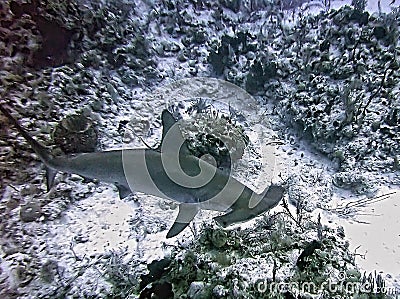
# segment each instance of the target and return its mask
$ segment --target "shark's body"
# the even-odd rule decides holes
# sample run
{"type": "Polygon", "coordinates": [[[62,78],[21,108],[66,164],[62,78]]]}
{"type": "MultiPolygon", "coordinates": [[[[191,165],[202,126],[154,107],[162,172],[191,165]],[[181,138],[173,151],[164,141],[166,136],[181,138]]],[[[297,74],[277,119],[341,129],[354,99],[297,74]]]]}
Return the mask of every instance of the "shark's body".
{"type": "Polygon", "coordinates": [[[77,174],[86,178],[97,179],[117,186],[121,198],[125,197],[133,191],[137,191],[180,202],[178,217],[166,236],[172,237],[178,234],[193,220],[199,209],[205,209],[228,212],[221,216],[214,218],[219,224],[225,227],[231,224],[248,220],[276,206],[283,196],[284,188],[280,186],[272,185],[261,194],[256,193],[229,175],[229,172],[223,171],[212,165],[190,154],[174,118],[166,109],[162,112],[163,134],[161,145],[156,149],[133,149],[115,150],[93,153],[83,153],[74,155],[54,156],[43,146],[31,137],[19,124],[5,108],[0,105],[0,109],[14,125],[32,147],[46,167],[47,187],[51,188],[57,171],[77,174]],[[195,185],[201,181],[200,174],[212,178],[203,184],[195,185]],[[250,200],[255,200],[258,204],[250,209],[250,200]],[[179,148],[174,148],[174,144],[183,145],[179,148]],[[177,182],[174,178],[182,179],[177,182]]]}

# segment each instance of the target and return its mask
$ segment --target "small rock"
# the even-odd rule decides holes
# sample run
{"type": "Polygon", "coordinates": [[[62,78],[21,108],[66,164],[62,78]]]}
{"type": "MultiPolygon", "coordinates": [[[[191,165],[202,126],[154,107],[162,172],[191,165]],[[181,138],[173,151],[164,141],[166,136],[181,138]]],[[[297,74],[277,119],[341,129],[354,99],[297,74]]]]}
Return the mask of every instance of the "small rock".
{"type": "Polygon", "coordinates": [[[189,60],[188,65],[191,67],[195,67],[196,65],[196,60],[189,60]]]}
{"type": "Polygon", "coordinates": [[[216,285],[213,290],[212,292],[213,296],[215,296],[217,298],[222,298],[226,297],[227,291],[224,286],[220,285],[216,285]]]}
{"type": "Polygon", "coordinates": [[[222,5],[236,13],[238,13],[240,11],[241,1],[239,0],[225,0],[220,2],[222,5]]]}
{"type": "Polygon", "coordinates": [[[39,203],[33,201],[21,206],[20,213],[20,219],[24,222],[30,222],[34,221],[38,219],[42,216],[42,211],[39,203]]]}
{"type": "Polygon", "coordinates": [[[120,97],[120,96],[115,88],[112,84],[108,83],[107,83],[106,87],[109,94],[110,94],[111,98],[115,104],[116,103],[117,103],[120,97]]]}
{"type": "Polygon", "coordinates": [[[9,210],[12,210],[18,207],[19,205],[19,200],[18,202],[15,198],[11,198],[7,201],[6,205],[9,210]]]}
{"type": "Polygon", "coordinates": [[[191,283],[187,294],[188,296],[188,298],[194,299],[198,299],[207,298],[207,290],[206,290],[204,282],[199,281],[195,281],[191,283]]]}
{"type": "Polygon", "coordinates": [[[24,196],[38,194],[40,191],[38,187],[34,185],[27,185],[29,186],[25,186],[21,189],[20,194],[22,196],[24,196]]]}
{"type": "Polygon", "coordinates": [[[228,239],[227,233],[223,230],[222,229],[212,230],[210,238],[212,243],[215,247],[219,248],[223,247],[226,243],[228,239]]]}
{"type": "Polygon", "coordinates": [[[104,104],[102,100],[97,100],[99,99],[95,100],[91,103],[91,108],[94,110],[92,111],[100,112],[103,108],[104,104]]]}
{"type": "Polygon", "coordinates": [[[196,75],[198,71],[197,68],[193,67],[190,67],[189,69],[189,73],[194,76],[195,75],[196,75]]]}
{"type": "Polygon", "coordinates": [[[1,245],[1,249],[3,252],[3,258],[7,257],[8,256],[19,252],[20,250],[21,249],[17,246],[13,244],[6,242],[5,243],[1,245]]]}
{"type": "Polygon", "coordinates": [[[188,59],[188,58],[184,52],[180,52],[182,53],[179,53],[177,57],[178,61],[182,62],[186,62],[188,59]]]}
{"type": "Polygon", "coordinates": [[[53,260],[47,260],[42,266],[40,271],[40,275],[42,280],[47,283],[50,283],[54,281],[54,279],[58,266],[57,261],[53,260]]]}
{"type": "Polygon", "coordinates": [[[14,279],[14,280],[19,287],[23,287],[29,284],[30,282],[33,278],[32,274],[28,272],[25,266],[18,266],[12,270],[12,275],[14,279]]]}
{"type": "Polygon", "coordinates": [[[372,194],[376,191],[376,187],[375,187],[373,182],[368,176],[361,173],[356,172],[352,171],[342,171],[344,172],[339,172],[333,175],[332,180],[333,184],[337,187],[349,190],[358,194],[372,194]]]}
{"type": "MultiPolygon", "coordinates": [[[[77,234],[79,235],[74,236],[73,240],[77,243],[85,243],[89,241],[89,237],[85,235],[81,234],[77,234]]],[[[102,228],[104,229],[103,226],[102,228]]],[[[108,227],[107,228],[108,230],[108,227]]]]}
{"type": "Polygon", "coordinates": [[[373,35],[378,39],[382,39],[386,37],[387,33],[387,29],[386,31],[385,27],[381,26],[376,26],[373,31],[373,35]]]}

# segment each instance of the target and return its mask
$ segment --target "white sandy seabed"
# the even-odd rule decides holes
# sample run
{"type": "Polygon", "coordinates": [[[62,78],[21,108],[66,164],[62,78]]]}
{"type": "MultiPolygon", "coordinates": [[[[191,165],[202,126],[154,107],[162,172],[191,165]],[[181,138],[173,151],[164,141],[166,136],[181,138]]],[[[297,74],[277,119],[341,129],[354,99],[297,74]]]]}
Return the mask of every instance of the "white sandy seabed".
{"type": "MultiPolygon", "coordinates": [[[[400,188],[383,186],[378,190],[378,195],[394,193],[385,200],[372,204],[364,211],[365,215],[361,215],[357,217],[357,222],[343,219],[332,219],[332,215],[327,217],[327,219],[344,227],[346,236],[350,243],[350,249],[360,254],[356,259],[358,265],[367,272],[372,272],[383,273],[383,276],[397,289],[398,295],[400,291],[400,188]]],[[[372,13],[380,11],[386,13],[391,11],[391,5],[399,5],[398,1],[384,0],[380,1],[374,0],[368,0],[366,10],[372,13]]],[[[351,4],[352,0],[345,0],[343,1],[332,1],[332,7],[337,8],[343,5],[351,4]]]]}

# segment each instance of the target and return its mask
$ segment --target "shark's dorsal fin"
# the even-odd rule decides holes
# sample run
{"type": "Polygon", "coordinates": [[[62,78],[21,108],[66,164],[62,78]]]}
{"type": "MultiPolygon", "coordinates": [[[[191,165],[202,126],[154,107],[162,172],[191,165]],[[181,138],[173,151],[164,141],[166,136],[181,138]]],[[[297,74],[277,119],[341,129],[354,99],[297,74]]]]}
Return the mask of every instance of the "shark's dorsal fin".
{"type": "Polygon", "coordinates": [[[169,238],[176,236],[186,228],[196,215],[198,212],[199,208],[197,204],[193,204],[183,203],[179,205],[179,211],[176,219],[174,223],[168,232],[166,237],[169,238]]]}
{"type": "Polygon", "coordinates": [[[190,153],[187,143],[187,142],[182,135],[180,128],[172,114],[166,109],[162,111],[161,119],[163,128],[162,133],[162,137],[160,145],[158,146],[156,150],[158,151],[162,151],[162,146],[167,135],[172,137],[173,139],[174,137],[173,143],[181,145],[180,149],[180,153],[184,155],[189,155],[190,153]]]}
{"type": "Polygon", "coordinates": [[[165,110],[163,110],[161,117],[163,129],[162,134],[162,139],[161,144],[169,130],[171,129],[176,122],[175,118],[173,116],[166,108],[165,110]]]}

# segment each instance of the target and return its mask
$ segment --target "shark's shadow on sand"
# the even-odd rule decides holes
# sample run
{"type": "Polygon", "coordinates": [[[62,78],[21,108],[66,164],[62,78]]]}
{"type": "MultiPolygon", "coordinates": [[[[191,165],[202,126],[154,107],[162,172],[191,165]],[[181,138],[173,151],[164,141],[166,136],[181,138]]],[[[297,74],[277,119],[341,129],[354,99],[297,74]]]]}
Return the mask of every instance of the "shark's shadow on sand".
{"type": "Polygon", "coordinates": [[[232,177],[228,171],[224,171],[192,155],[187,147],[187,141],[183,139],[178,123],[167,109],[162,112],[162,120],[163,130],[161,143],[159,147],[155,149],[146,148],[114,150],[92,153],[83,153],[71,155],[54,156],[49,150],[34,139],[29,134],[10,113],[7,109],[0,105],[0,109],[30,145],[45,166],[46,170],[47,188],[51,188],[58,171],[77,174],[86,178],[97,179],[101,181],[114,184],[118,188],[120,197],[123,198],[137,191],[180,202],[178,216],[167,234],[167,238],[176,236],[186,228],[200,209],[204,209],[227,212],[223,215],[213,218],[217,223],[224,227],[253,218],[275,207],[281,200],[285,191],[284,187],[272,184],[259,195],[232,177]]]}

